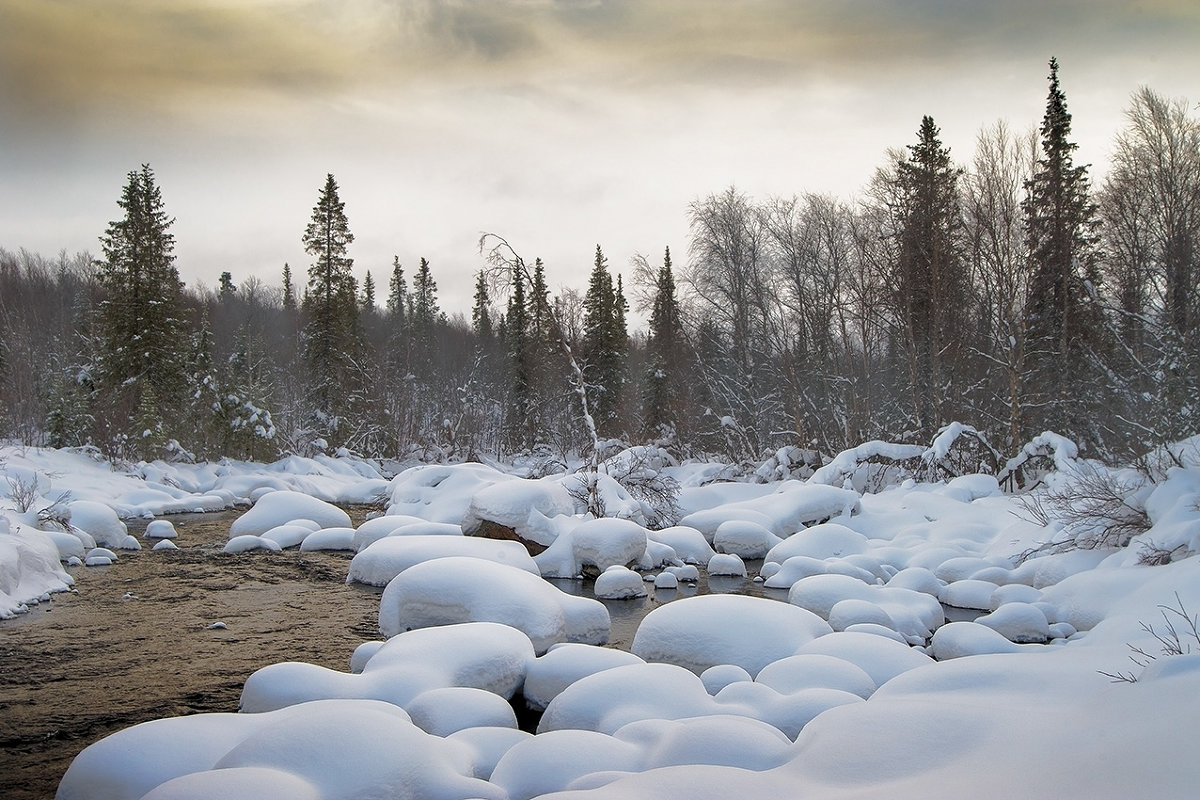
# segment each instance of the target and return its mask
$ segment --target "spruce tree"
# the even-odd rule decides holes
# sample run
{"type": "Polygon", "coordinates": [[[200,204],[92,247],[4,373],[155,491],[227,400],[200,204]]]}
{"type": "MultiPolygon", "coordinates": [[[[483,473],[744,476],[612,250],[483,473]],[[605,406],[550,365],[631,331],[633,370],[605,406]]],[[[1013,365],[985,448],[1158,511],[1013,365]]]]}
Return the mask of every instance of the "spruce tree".
{"type": "Polygon", "coordinates": [[[1074,166],[1073,155],[1078,146],[1070,140],[1071,118],[1059,81],[1057,59],[1050,59],[1049,92],[1040,134],[1042,151],[1033,176],[1026,184],[1027,195],[1022,205],[1031,264],[1031,283],[1025,311],[1030,387],[1040,409],[1034,428],[1050,427],[1078,436],[1087,424],[1076,390],[1086,383],[1088,353],[1096,349],[1102,325],[1091,290],[1097,283],[1097,207],[1091,200],[1086,165],[1074,166]]]}
{"type": "Polygon", "coordinates": [[[535,419],[533,373],[533,349],[531,341],[531,310],[527,301],[524,278],[514,270],[511,280],[512,288],[503,322],[504,332],[504,342],[508,357],[510,380],[509,402],[505,415],[505,431],[509,449],[514,452],[526,451],[535,444],[534,436],[537,426],[535,419]]]}
{"type": "Polygon", "coordinates": [[[926,114],[921,121],[917,144],[909,146],[910,158],[899,163],[897,177],[901,197],[897,286],[897,304],[908,356],[909,383],[916,423],[926,437],[956,414],[949,402],[960,395],[962,380],[959,373],[965,360],[967,317],[969,310],[969,276],[959,248],[961,222],[957,181],[962,171],[952,166],[949,148],[942,146],[934,120],[926,114]]]}
{"type": "MultiPolygon", "coordinates": [[[[139,424],[138,412],[169,414],[178,410],[183,400],[186,326],[180,315],[183,287],[174,263],[174,237],[169,231],[174,220],[168,216],[153,172],[148,164],[130,173],[118,204],[124,213],[123,217],[110,223],[101,241],[104,258],[99,264],[97,277],[104,294],[98,317],[100,380],[117,417],[109,421],[114,432],[139,424]]],[[[149,447],[158,441],[143,440],[138,429],[129,437],[146,445],[138,455],[154,456],[149,447]]]]}
{"type": "Polygon", "coordinates": [[[226,271],[221,273],[219,281],[219,287],[218,298],[223,303],[229,303],[235,298],[237,288],[233,282],[232,277],[230,272],[226,271]]]}
{"type": "Polygon", "coordinates": [[[303,336],[305,360],[309,371],[309,398],[318,420],[323,423],[324,433],[332,435],[336,432],[339,418],[349,410],[350,401],[363,378],[359,366],[363,344],[358,322],[357,287],[351,271],[353,262],[346,249],[354,241],[334,177],[329,173],[302,239],[306,252],[313,257],[302,307],[308,317],[303,336]]]}
{"type": "Polygon", "coordinates": [[[413,278],[413,287],[409,298],[408,321],[414,365],[423,376],[428,376],[432,369],[436,356],[437,325],[443,320],[437,297],[437,284],[433,276],[429,263],[425,258],[421,258],[416,272],[413,278]]]}
{"type": "Polygon", "coordinates": [[[289,264],[285,262],[282,274],[282,307],[285,312],[290,313],[294,313],[297,309],[297,304],[296,293],[289,264]]]}
{"type": "Polygon", "coordinates": [[[618,410],[625,381],[624,373],[628,346],[627,334],[624,328],[623,298],[619,298],[601,248],[597,244],[593,267],[584,301],[584,326],[582,348],[584,371],[592,396],[589,401],[598,432],[604,437],[617,436],[621,427],[618,410]]]}
{"type": "Polygon", "coordinates": [[[399,260],[398,256],[394,256],[391,275],[389,281],[389,293],[386,306],[387,310],[393,321],[402,327],[405,322],[406,313],[408,302],[408,290],[403,268],[399,260]]]}
{"type": "Polygon", "coordinates": [[[665,250],[663,263],[656,277],[655,292],[648,325],[646,373],[643,382],[643,432],[647,437],[668,438],[682,421],[681,409],[686,387],[683,377],[685,373],[684,337],[669,248],[665,250]]]}
{"type": "Polygon", "coordinates": [[[481,347],[491,340],[494,334],[489,308],[490,304],[488,290],[484,272],[481,269],[477,276],[472,313],[472,329],[475,335],[480,341],[481,347]]]}
{"type": "Polygon", "coordinates": [[[375,288],[375,284],[372,276],[369,270],[365,274],[363,283],[362,304],[363,312],[370,313],[376,309],[375,288]]]}

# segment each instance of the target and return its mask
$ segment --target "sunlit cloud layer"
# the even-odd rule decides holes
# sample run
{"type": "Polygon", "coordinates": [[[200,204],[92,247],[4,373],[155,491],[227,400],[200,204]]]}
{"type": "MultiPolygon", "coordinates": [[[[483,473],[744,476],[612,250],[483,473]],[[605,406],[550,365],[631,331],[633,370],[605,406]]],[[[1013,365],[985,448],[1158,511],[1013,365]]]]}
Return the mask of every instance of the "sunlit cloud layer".
{"type": "Polygon", "coordinates": [[[209,102],[218,106],[260,101],[265,94],[300,100],[355,91],[465,85],[603,84],[635,90],[670,84],[760,85],[821,75],[854,80],[906,68],[1037,54],[1079,47],[1149,58],[1140,43],[1142,34],[1155,36],[1155,47],[1194,46],[1200,27],[1200,5],[1189,2],[1118,2],[1114,0],[1008,0],[1004,2],[844,0],[659,0],[344,0],[7,0],[0,12],[0,60],[10,114],[107,113],[209,102]]]}

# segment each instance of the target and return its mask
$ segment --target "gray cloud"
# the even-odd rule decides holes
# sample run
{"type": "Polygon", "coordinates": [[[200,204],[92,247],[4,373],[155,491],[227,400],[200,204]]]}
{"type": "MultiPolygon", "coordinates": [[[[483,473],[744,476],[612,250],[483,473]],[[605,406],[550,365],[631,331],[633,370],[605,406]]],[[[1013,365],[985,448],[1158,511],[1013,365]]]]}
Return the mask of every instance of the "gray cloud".
{"type": "Polygon", "coordinates": [[[13,115],[69,115],[207,104],[218,107],[276,96],[300,101],[360,89],[399,89],[412,86],[533,84],[598,85],[629,89],[671,84],[717,85],[766,83],[810,77],[884,75],[902,64],[911,69],[953,58],[969,60],[1037,53],[1039,58],[1075,45],[1129,51],[1140,30],[1172,41],[1193,42],[1200,27],[1200,7],[1185,0],[1130,3],[1113,0],[1007,0],[1003,2],[852,0],[593,0],[347,0],[343,3],[296,0],[7,0],[0,12],[0,60],[6,103],[13,115]]]}

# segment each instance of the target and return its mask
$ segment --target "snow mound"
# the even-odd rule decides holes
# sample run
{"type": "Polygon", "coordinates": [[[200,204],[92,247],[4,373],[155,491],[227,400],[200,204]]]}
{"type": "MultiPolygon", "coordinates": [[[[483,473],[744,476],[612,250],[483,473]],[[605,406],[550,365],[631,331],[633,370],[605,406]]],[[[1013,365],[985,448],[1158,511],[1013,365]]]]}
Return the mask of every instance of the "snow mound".
{"type": "Polygon", "coordinates": [[[230,538],[245,535],[261,535],[275,527],[283,525],[299,518],[309,519],[324,527],[348,527],[352,524],[349,515],[338,507],[319,499],[299,492],[285,490],[269,492],[258,499],[253,507],[232,523],[230,530],[230,538]]]}
{"type": "Polygon", "coordinates": [[[710,577],[719,577],[723,576],[734,577],[746,577],[747,571],[744,563],[738,555],[734,554],[717,553],[710,558],[706,568],[710,577]]]}
{"type": "Polygon", "coordinates": [[[128,533],[128,528],[111,507],[98,501],[76,500],[67,505],[72,526],[86,532],[94,539],[96,544],[111,548],[121,548],[128,533]]]}
{"type": "Polygon", "coordinates": [[[714,714],[685,720],[649,719],[630,723],[615,731],[614,738],[637,745],[642,753],[641,769],[646,770],[679,765],[714,765],[757,771],[773,769],[787,762],[792,756],[792,741],[775,727],[755,719],[731,714],[714,714]]]}
{"type": "Polygon", "coordinates": [[[642,763],[639,748],[608,735],[588,730],[557,730],[518,742],[500,758],[491,775],[491,782],[504,791],[510,800],[525,800],[565,789],[578,778],[602,771],[635,771],[642,763]]]}
{"type": "Polygon", "coordinates": [[[648,595],[642,577],[637,573],[621,565],[615,565],[608,568],[600,575],[596,579],[593,593],[597,599],[608,600],[633,599],[648,595]]]}
{"type": "Polygon", "coordinates": [[[751,521],[741,520],[729,520],[720,524],[714,534],[713,547],[717,552],[736,555],[744,559],[761,559],[774,547],[783,541],[763,526],[751,521]]]}
{"type": "Polygon", "coordinates": [[[334,550],[347,551],[354,551],[355,529],[348,527],[329,527],[310,533],[300,544],[300,551],[305,552],[334,550]]]}
{"type": "Polygon", "coordinates": [[[644,719],[681,719],[719,713],[713,699],[695,673],[671,664],[652,663],[618,666],[589,675],[571,684],[550,702],[539,723],[537,739],[547,732],[574,729],[611,734],[628,723],[644,719]]]}
{"type": "Polygon", "coordinates": [[[61,567],[59,549],[53,540],[43,532],[22,526],[14,532],[9,519],[0,513],[0,619],[6,619],[27,611],[28,606],[49,598],[50,594],[69,590],[75,580],[61,567]]]}
{"type": "Polygon", "coordinates": [[[265,550],[275,552],[281,552],[283,548],[276,542],[258,535],[240,535],[230,539],[223,548],[222,552],[229,554],[240,554],[256,550],[265,550]]]}
{"type": "Polygon", "coordinates": [[[615,518],[602,518],[585,520],[559,535],[549,547],[534,558],[544,577],[577,577],[584,567],[593,567],[602,572],[613,565],[629,566],[639,564],[646,553],[648,540],[646,529],[633,521],[615,518]]]}
{"type": "Polygon", "coordinates": [[[143,534],[145,538],[154,539],[175,539],[178,535],[173,523],[168,520],[155,519],[148,523],[143,534]]]}
{"type": "Polygon", "coordinates": [[[343,698],[366,698],[384,701],[402,707],[427,690],[448,687],[464,687],[481,689],[509,699],[521,688],[527,664],[535,656],[528,637],[513,627],[492,623],[466,623],[462,624],[415,630],[393,637],[378,647],[358,673],[344,673],[304,662],[284,662],[266,666],[250,675],[243,687],[240,706],[246,712],[269,711],[313,700],[343,698]]]}
{"type": "Polygon", "coordinates": [[[308,703],[264,714],[203,714],[159,720],[128,728],[89,746],[73,761],[60,784],[57,796],[66,800],[77,798],[140,798],[155,790],[159,798],[288,796],[325,798],[369,796],[407,799],[464,800],[468,798],[504,798],[501,789],[464,774],[459,748],[418,729],[400,708],[369,700],[333,700],[308,703]]]}
{"type": "Polygon", "coordinates": [[[535,575],[540,575],[537,565],[524,547],[517,542],[458,536],[424,535],[400,535],[381,538],[358,552],[350,562],[347,583],[355,582],[376,586],[385,586],[400,573],[418,563],[451,556],[467,556],[512,566],[535,575]]]}
{"type": "Polygon", "coordinates": [[[512,529],[519,538],[544,546],[550,545],[557,536],[557,529],[551,521],[558,516],[571,516],[574,512],[574,502],[561,482],[554,480],[536,480],[520,479],[484,487],[473,495],[461,523],[465,535],[479,535],[486,522],[512,529]]]}
{"type": "Polygon", "coordinates": [[[832,632],[828,624],[809,611],[773,600],[739,595],[700,595],[674,601],[651,611],[639,625],[631,647],[632,652],[649,662],[664,662],[683,667],[698,675],[713,666],[725,664],[738,665],[754,676],[769,663],[791,655],[815,638],[832,632]]]}
{"type": "Polygon", "coordinates": [[[529,663],[524,686],[525,704],[532,710],[541,711],[559,694],[570,685],[586,676],[619,666],[645,663],[638,656],[625,651],[591,645],[575,643],[565,643],[552,646],[548,652],[529,663]]]}
{"type": "Polygon", "coordinates": [[[405,470],[393,479],[388,489],[390,499],[387,515],[408,515],[434,522],[461,524],[465,518],[473,497],[482,490],[494,484],[518,480],[515,476],[503,473],[491,467],[476,463],[448,465],[422,465],[405,470]]]}
{"type": "Polygon", "coordinates": [[[715,553],[709,543],[701,532],[695,528],[682,525],[678,525],[658,530],[647,531],[647,535],[650,540],[670,546],[676,554],[677,558],[687,564],[707,564],[709,560],[715,553]]]}
{"type": "Polygon", "coordinates": [[[838,523],[823,523],[800,531],[773,547],[765,556],[766,561],[782,563],[795,556],[804,556],[820,560],[867,552],[869,545],[868,539],[860,533],[838,523]]]}
{"type": "Polygon", "coordinates": [[[528,635],[538,653],[543,653],[554,643],[568,641],[601,644],[607,640],[610,624],[607,610],[598,601],[566,594],[537,576],[516,567],[464,556],[449,556],[419,563],[403,571],[388,583],[381,598],[379,617],[381,632],[390,637],[407,630],[472,621],[496,622],[512,626],[528,635]]]}
{"type": "Polygon", "coordinates": [[[425,691],[411,700],[405,707],[414,724],[427,732],[436,736],[445,737],[462,730],[477,727],[502,727],[515,729],[518,725],[515,712],[507,700],[494,693],[481,689],[469,687],[443,687],[425,691]]]}
{"type": "Polygon", "coordinates": [[[872,695],[877,687],[873,679],[860,667],[844,659],[826,655],[809,653],[792,656],[775,661],[763,668],[755,679],[758,683],[768,686],[782,694],[792,694],[806,689],[821,688],[845,691],[866,699],[872,695]]]}

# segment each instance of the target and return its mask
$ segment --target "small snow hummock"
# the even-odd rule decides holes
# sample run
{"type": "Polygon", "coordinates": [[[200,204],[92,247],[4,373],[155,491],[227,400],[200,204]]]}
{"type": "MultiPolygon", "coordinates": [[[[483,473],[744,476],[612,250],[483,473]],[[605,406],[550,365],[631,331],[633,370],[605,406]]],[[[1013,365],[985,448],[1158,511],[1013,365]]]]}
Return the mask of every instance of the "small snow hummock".
{"type": "Polygon", "coordinates": [[[594,589],[594,594],[597,599],[619,600],[645,597],[647,594],[642,577],[635,572],[621,565],[612,565],[596,578],[594,589]]]}
{"type": "Polygon", "coordinates": [[[172,522],[168,520],[156,519],[148,523],[143,534],[145,538],[156,539],[173,539],[177,538],[178,534],[172,522]]]}

